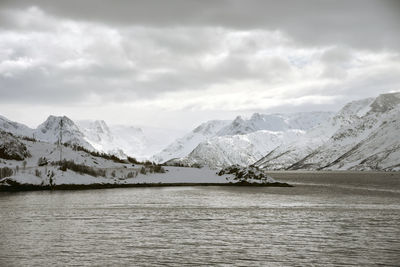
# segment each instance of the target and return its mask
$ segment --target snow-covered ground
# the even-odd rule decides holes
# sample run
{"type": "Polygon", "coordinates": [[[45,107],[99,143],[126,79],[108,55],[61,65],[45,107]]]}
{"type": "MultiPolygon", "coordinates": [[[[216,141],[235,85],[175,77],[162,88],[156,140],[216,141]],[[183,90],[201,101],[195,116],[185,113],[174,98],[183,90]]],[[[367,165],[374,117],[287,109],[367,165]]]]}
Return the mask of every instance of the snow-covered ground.
{"type": "MultiPolygon", "coordinates": [[[[22,185],[46,186],[51,185],[123,185],[146,184],[205,184],[220,184],[232,182],[237,182],[233,174],[218,175],[218,170],[207,168],[163,167],[163,172],[153,172],[154,166],[148,165],[125,163],[120,163],[90,154],[83,151],[76,151],[69,147],[62,147],[62,159],[90,167],[96,171],[104,173],[96,177],[87,174],[74,172],[70,168],[63,172],[58,165],[51,164],[51,162],[57,162],[60,158],[60,149],[57,145],[39,141],[34,141],[26,140],[11,136],[8,141],[18,142],[19,146],[15,146],[15,149],[21,150],[20,146],[25,146],[30,156],[22,154],[20,155],[26,159],[20,160],[0,159],[0,168],[6,167],[12,169],[14,173],[13,175],[0,179],[0,187],[6,187],[17,184],[22,185]],[[41,164],[43,156],[48,163],[41,164]],[[145,168],[145,172],[141,171],[145,168]]],[[[271,180],[260,181],[250,180],[247,182],[258,183],[269,183],[271,180]]]]}
{"type": "Polygon", "coordinates": [[[51,177],[53,185],[78,185],[101,184],[154,184],[163,183],[167,184],[174,183],[227,183],[234,180],[227,179],[230,175],[218,176],[215,171],[208,168],[196,169],[198,168],[165,167],[165,173],[150,173],[144,174],[138,173],[138,176],[134,178],[126,178],[129,172],[138,172],[140,166],[133,168],[117,168],[109,169],[106,177],[96,177],[85,174],[79,174],[70,170],[62,171],[55,167],[44,167],[26,168],[25,170],[21,170],[16,174],[12,176],[4,178],[0,181],[0,185],[7,185],[8,181],[11,180],[20,184],[39,185],[50,185],[50,177],[46,174],[53,172],[54,176],[51,177]],[[42,175],[39,177],[35,175],[35,171],[39,171],[42,175]],[[115,171],[115,177],[111,176],[112,171],[115,171]]]}

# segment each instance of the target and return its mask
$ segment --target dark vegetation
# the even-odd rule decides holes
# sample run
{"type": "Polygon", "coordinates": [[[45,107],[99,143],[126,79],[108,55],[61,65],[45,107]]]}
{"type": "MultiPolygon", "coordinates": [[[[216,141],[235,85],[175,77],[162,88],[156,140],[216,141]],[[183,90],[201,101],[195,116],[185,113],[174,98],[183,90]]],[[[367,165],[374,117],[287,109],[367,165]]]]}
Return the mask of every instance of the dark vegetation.
{"type": "Polygon", "coordinates": [[[68,171],[66,170],[69,169],[80,174],[87,174],[95,177],[102,176],[106,176],[106,171],[101,169],[97,169],[83,164],[78,164],[76,163],[72,160],[64,160],[62,161],[54,162],[51,164],[60,166],[60,170],[64,171],[68,171]]]}
{"type": "Polygon", "coordinates": [[[12,176],[14,172],[13,169],[12,169],[8,167],[2,167],[4,168],[0,168],[0,178],[4,178],[7,177],[12,176]]]}
{"type": "Polygon", "coordinates": [[[174,159],[172,159],[162,164],[162,165],[167,166],[179,167],[192,168],[201,168],[204,166],[198,163],[188,164],[177,161],[174,159]]]}
{"type": "Polygon", "coordinates": [[[26,158],[31,156],[26,146],[16,138],[13,134],[2,131],[0,131],[0,158],[4,159],[13,160],[23,160],[26,158]]]}
{"type": "Polygon", "coordinates": [[[146,160],[143,164],[142,168],[140,169],[140,173],[142,174],[146,174],[147,172],[152,173],[164,173],[166,172],[164,168],[163,168],[161,164],[157,164],[153,162],[147,161],[146,160]]]}
{"type": "Polygon", "coordinates": [[[36,138],[25,136],[19,136],[19,138],[21,138],[23,140],[30,141],[34,143],[38,141],[35,139],[36,138]]]}
{"type": "Polygon", "coordinates": [[[235,183],[174,183],[156,183],[124,184],[96,184],[80,185],[74,184],[52,185],[36,185],[20,184],[15,181],[7,179],[6,181],[3,181],[8,184],[5,186],[0,186],[0,191],[23,191],[46,190],[82,190],[97,189],[116,188],[151,187],[168,187],[191,186],[210,186],[217,187],[230,186],[263,187],[293,187],[286,183],[253,184],[245,182],[235,183]]]}
{"type": "Polygon", "coordinates": [[[107,160],[111,160],[117,163],[127,163],[127,161],[119,158],[117,156],[95,151],[91,151],[79,145],[75,144],[66,144],[65,142],[64,146],[69,147],[70,147],[75,151],[80,151],[85,152],[95,157],[99,157],[103,158],[107,160]]]}
{"type": "Polygon", "coordinates": [[[75,144],[69,144],[65,143],[64,146],[72,148],[75,151],[80,151],[85,152],[95,157],[99,157],[108,160],[112,160],[113,162],[125,164],[127,163],[136,164],[143,164],[143,163],[132,157],[129,157],[128,155],[127,159],[121,159],[114,155],[109,154],[101,152],[93,151],[89,150],[82,146],[75,144]]]}
{"type": "Polygon", "coordinates": [[[43,166],[47,165],[49,161],[48,160],[46,157],[40,157],[38,160],[38,166],[43,166]]]}
{"type": "Polygon", "coordinates": [[[233,165],[220,170],[217,174],[220,176],[227,174],[233,174],[234,176],[234,180],[241,182],[245,182],[250,179],[258,180],[266,182],[268,178],[267,174],[255,167],[241,167],[237,165],[233,165]]]}

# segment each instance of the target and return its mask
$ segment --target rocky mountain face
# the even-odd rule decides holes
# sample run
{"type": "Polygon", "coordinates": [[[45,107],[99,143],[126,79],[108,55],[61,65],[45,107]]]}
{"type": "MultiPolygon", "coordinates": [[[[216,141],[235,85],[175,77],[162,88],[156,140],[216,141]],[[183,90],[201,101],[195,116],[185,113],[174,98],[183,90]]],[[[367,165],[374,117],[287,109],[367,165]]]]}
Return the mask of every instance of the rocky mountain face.
{"type": "MultiPolygon", "coordinates": [[[[325,112],[310,112],[308,113],[286,114],[271,114],[267,115],[255,113],[250,118],[246,120],[239,116],[234,120],[230,122],[224,122],[225,125],[219,129],[213,128],[215,130],[207,135],[202,135],[202,139],[198,140],[194,139],[184,138],[178,140],[169,146],[169,148],[179,148],[180,153],[173,154],[177,150],[168,149],[168,157],[161,158],[164,160],[170,158],[169,163],[172,164],[195,165],[207,165],[211,167],[222,167],[234,164],[245,166],[253,163],[270,151],[281,144],[297,139],[304,134],[306,130],[319,124],[329,119],[333,113],[325,112]],[[182,140],[194,140],[189,147],[182,140]]],[[[189,137],[194,134],[188,134],[189,137]]]]}
{"type": "Polygon", "coordinates": [[[311,130],[298,141],[282,145],[272,151],[253,165],[261,168],[271,170],[287,169],[292,170],[304,169],[313,170],[400,170],[400,120],[400,93],[381,94],[376,98],[371,98],[352,102],[346,105],[327,123],[311,130]]]}
{"type": "Polygon", "coordinates": [[[16,137],[10,133],[2,131],[0,131],[0,158],[4,159],[17,160],[23,160],[28,157],[30,156],[30,152],[28,151],[26,146],[16,137]]]}

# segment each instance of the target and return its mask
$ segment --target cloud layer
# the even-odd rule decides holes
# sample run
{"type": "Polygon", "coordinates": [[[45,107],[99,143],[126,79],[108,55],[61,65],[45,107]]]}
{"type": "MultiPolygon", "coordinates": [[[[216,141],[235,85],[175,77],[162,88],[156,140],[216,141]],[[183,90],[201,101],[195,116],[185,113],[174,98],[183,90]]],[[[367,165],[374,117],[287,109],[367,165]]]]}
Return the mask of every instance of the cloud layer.
{"type": "MultiPolygon", "coordinates": [[[[348,100],[376,95],[383,92],[400,90],[400,35],[396,34],[400,26],[398,1],[156,1],[43,1],[2,1],[0,9],[0,102],[3,108],[2,113],[16,119],[25,116],[22,107],[28,108],[41,119],[45,113],[63,113],[77,117],[105,118],[120,123],[158,124],[171,127],[189,127],[203,119],[229,117],[239,113],[289,111],[320,109],[336,109],[348,100]],[[122,119],[118,113],[123,111],[129,118],[122,119]]],[[[38,123],[40,119],[32,119],[28,123],[38,123]]]]}

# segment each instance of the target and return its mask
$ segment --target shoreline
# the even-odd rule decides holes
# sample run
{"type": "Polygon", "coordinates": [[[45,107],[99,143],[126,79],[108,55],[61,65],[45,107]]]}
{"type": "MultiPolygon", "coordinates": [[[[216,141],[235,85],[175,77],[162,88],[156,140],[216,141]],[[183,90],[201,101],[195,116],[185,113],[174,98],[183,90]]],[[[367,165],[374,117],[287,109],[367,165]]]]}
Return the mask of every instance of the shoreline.
{"type": "Polygon", "coordinates": [[[120,188],[161,187],[181,187],[188,186],[192,187],[203,186],[211,186],[215,187],[220,186],[247,187],[295,187],[292,185],[284,182],[266,183],[265,184],[251,183],[243,182],[245,183],[148,183],[126,184],[65,184],[52,186],[46,185],[42,185],[18,184],[13,185],[0,187],[0,192],[11,192],[34,191],[51,191],[74,190],[82,190],[105,189],[120,188]]]}

